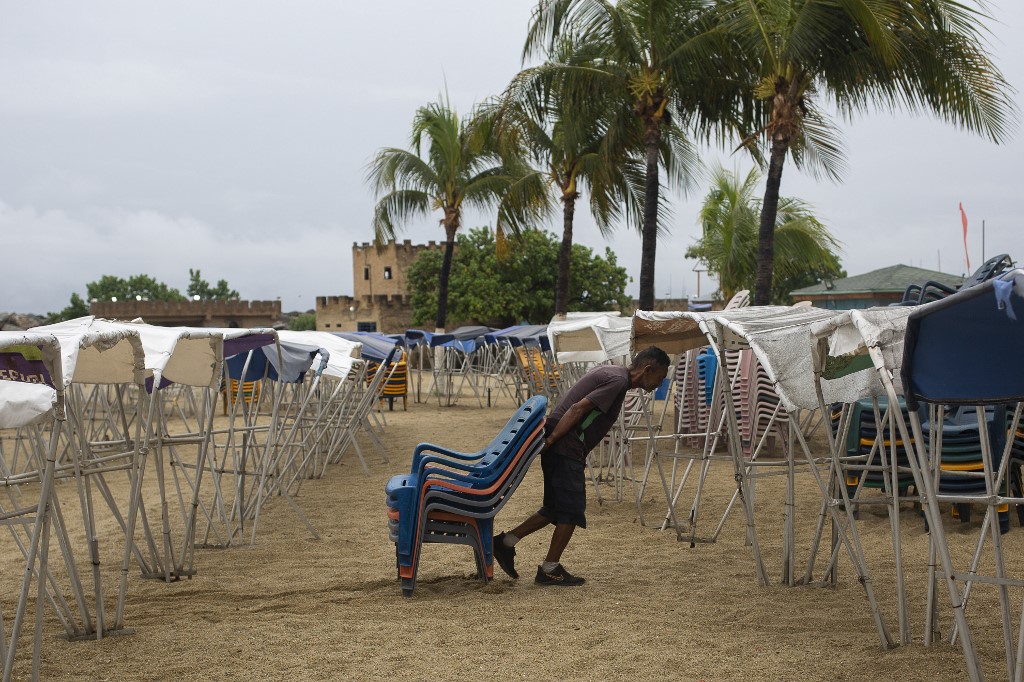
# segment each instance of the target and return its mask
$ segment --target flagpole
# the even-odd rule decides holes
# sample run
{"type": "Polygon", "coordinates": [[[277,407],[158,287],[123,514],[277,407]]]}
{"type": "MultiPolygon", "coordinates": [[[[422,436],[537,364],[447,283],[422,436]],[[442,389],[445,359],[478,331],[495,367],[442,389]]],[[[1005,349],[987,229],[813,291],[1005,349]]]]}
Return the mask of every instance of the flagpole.
{"type": "Polygon", "coordinates": [[[982,225],[982,262],[985,263],[985,221],[983,218],[982,225]]]}

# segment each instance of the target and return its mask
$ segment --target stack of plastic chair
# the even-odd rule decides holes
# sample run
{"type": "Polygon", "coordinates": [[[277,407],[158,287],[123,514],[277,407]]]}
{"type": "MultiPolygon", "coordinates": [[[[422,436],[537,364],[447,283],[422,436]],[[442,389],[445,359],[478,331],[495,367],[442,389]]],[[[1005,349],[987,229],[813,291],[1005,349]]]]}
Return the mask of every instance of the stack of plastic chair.
{"type": "Polygon", "coordinates": [[[525,402],[487,447],[475,453],[462,453],[428,443],[419,444],[414,452],[410,473],[392,477],[386,485],[389,536],[396,546],[396,562],[404,596],[410,597],[414,591],[423,542],[471,545],[474,550],[479,578],[486,582],[493,576],[492,553],[493,519],[520,483],[544,442],[543,426],[548,400],[542,396],[534,396],[525,402]]]}
{"type": "Polygon", "coordinates": [[[392,367],[386,377],[381,390],[381,395],[382,399],[386,398],[389,403],[389,409],[393,410],[394,404],[394,400],[399,397],[402,399],[403,410],[407,410],[408,380],[408,366],[406,360],[400,360],[392,367]]]}
{"type": "MultiPolygon", "coordinates": [[[[863,399],[855,403],[846,442],[846,453],[851,464],[845,474],[846,484],[850,497],[854,497],[859,487],[887,490],[890,482],[890,473],[883,468],[880,448],[885,447],[887,453],[891,452],[892,442],[888,424],[878,425],[871,399],[863,399]]],[[[897,436],[895,444],[896,458],[895,464],[898,468],[897,493],[903,497],[914,482],[907,458],[907,451],[901,439],[897,436]]],[[[834,406],[829,418],[834,436],[837,432],[840,413],[839,406],[834,406]]],[[[878,398],[879,414],[884,420],[889,401],[884,397],[878,398]]],[[[905,418],[907,411],[905,404],[901,401],[899,406],[905,418]]]]}
{"type": "MultiPolygon", "coordinates": [[[[985,495],[984,463],[981,442],[981,434],[975,409],[959,408],[946,414],[942,421],[941,446],[941,458],[938,490],[940,494],[966,495],[975,494],[985,495]]],[[[989,408],[985,409],[990,440],[1000,439],[1005,431],[1005,408],[989,408]]],[[[965,524],[971,519],[971,505],[967,503],[955,503],[951,512],[965,524]]],[[[998,510],[1001,530],[1005,533],[1009,528],[1008,506],[1001,504],[998,510]]],[[[993,464],[997,469],[1000,465],[1004,442],[992,442],[993,464]]],[[[932,443],[931,439],[940,437],[936,428],[934,435],[929,421],[922,421],[922,428],[929,436],[929,445],[937,451],[937,443],[932,443]]]]}
{"type": "MultiPolygon", "coordinates": [[[[242,399],[247,406],[251,406],[254,401],[258,400],[260,393],[261,383],[258,381],[243,381],[241,388],[241,393],[242,399]]],[[[230,377],[228,389],[224,394],[224,414],[228,413],[228,403],[233,406],[239,395],[239,380],[230,377]]]]}
{"type": "Polygon", "coordinates": [[[711,408],[718,363],[716,356],[706,350],[697,357],[697,382],[696,423],[698,433],[706,430],[711,416],[710,412],[711,408]]]}
{"type": "MultiPolygon", "coordinates": [[[[703,399],[698,397],[698,374],[697,361],[699,349],[690,349],[679,356],[676,366],[674,379],[676,384],[676,388],[673,399],[676,412],[676,423],[677,433],[697,433],[697,402],[703,399]]],[[[695,436],[686,438],[686,444],[692,447],[697,445],[699,439],[695,436]]]]}
{"type": "Polygon", "coordinates": [[[751,352],[751,404],[749,410],[751,422],[748,429],[751,436],[749,443],[744,442],[745,454],[751,455],[760,442],[766,431],[771,430],[773,437],[778,438],[780,442],[784,442],[785,426],[788,422],[788,414],[783,406],[771,380],[763,366],[751,352]]]}
{"type": "MultiPolygon", "coordinates": [[[[406,360],[399,360],[388,365],[383,381],[379,389],[379,400],[387,399],[389,403],[389,409],[393,411],[394,399],[401,396],[403,403],[403,410],[407,410],[408,380],[408,366],[406,360]]],[[[372,361],[367,361],[367,384],[369,384],[380,364],[372,361]]]]}
{"type": "MultiPolygon", "coordinates": [[[[1024,497],[1024,476],[1022,476],[1022,465],[1024,465],[1024,424],[1013,430],[1010,424],[1007,433],[1007,438],[1012,440],[1010,459],[1008,463],[1008,475],[1012,496],[1024,497]]],[[[1024,505],[1016,505],[1018,520],[1021,526],[1024,526],[1024,505]]]]}

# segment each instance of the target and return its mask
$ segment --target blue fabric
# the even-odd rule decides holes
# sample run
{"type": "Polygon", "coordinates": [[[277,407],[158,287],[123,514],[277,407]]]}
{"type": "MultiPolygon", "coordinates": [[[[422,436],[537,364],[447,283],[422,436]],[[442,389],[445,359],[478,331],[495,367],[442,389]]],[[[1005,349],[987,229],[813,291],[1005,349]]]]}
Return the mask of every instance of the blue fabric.
{"type": "Polygon", "coordinates": [[[362,343],[362,357],[377,363],[384,362],[393,351],[395,346],[400,343],[395,337],[371,332],[333,332],[335,336],[354,342],[362,343]]]}
{"type": "Polygon", "coordinates": [[[507,341],[513,345],[522,345],[529,341],[536,345],[543,345],[542,339],[547,339],[547,325],[518,325],[510,327],[487,334],[482,337],[486,343],[495,343],[503,340],[507,341]]]}
{"type": "Polygon", "coordinates": [[[459,327],[448,334],[436,334],[421,330],[407,330],[405,335],[409,346],[414,347],[421,343],[431,348],[441,346],[457,348],[467,354],[474,352],[477,346],[477,338],[490,332],[490,328],[479,326],[459,327]]]}
{"type": "Polygon", "coordinates": [[[228,357],[248,352],[248,351],[275,343],[275,334],[251,334],[230,339],[224,340],[224,357],[228,357]]]}
{"type": "Polygon", "coordinates": [[[262,351],[269,362],[271,367],[270,378],[277,378],[290,383],[299,383],[304,379],[305,373],[309,370],[316,355],[321,354],[320,366],[316,372],[318,374],[322,372],[326,362],[327,351],[311,345],[286,342],[282,341],[280,344],[283,367],[279,367],[279,359],[276,345],[262,347],[262,351]]]}
{"type": "Polygon", "coordinates": [[[245,366],[249,353],[240,353],[225,359],[225,364],[230,378],[243,381],[254,381],[266,378],[277,380],[277,373],[268,361],[266,354],[262,352],[253,352],[247,368],[245,366]],[[244,378],[242,375],[245,368],[244,378]]]}
{"type": "Polygon", "coordinates": [[[1000,310],[993,303],[994,282],[990,281],[919,308],[909,317],[902,371],[905,392],[909,400],[953,404],[979,404],[1024,400],[1024,338],[1024,324],[1018,321],[1024,313],[1024,299],[1015,295],[1006,300],[1007,311],[1000,310]]]}
{"type": "Polygon", "coordinates": [[[1014,281],[1012,280],[997,280],[993,281],[993,286],[998,309],[1005,311],[1008,317],[1012,320],[1017,320],[1011,301],[1011,296],[1013,292],[1014,285],[1014,281]]]}

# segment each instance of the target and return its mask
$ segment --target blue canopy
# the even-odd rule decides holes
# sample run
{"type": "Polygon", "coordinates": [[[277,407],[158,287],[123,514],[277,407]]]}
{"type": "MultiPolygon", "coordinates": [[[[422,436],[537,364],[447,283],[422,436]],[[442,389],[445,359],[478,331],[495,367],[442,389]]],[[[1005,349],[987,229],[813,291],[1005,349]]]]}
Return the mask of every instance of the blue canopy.
{"type": "Polygon", "coordinates": [[[395,346],[400,344],[402,336],[386,335],[375,332],[333,332],[334,335],[348,340],[362,344],[362,358],[379,363],[384,362],[394,350],[395,346]]]}
{"type": "Polygon", "coordinates": [[[431,348],[441,346],[457,348],[467,354],[473,353],[477,346],[477,338],[490,332],[490,328],[482,326],[464,326],[444,334],[436,334],[420,330],[407,330],[405,336],[410,347],[414,347],[422,343],[431,348]]]}
{"type": "MultiPolygon", "coordinates": [[[[281,380],[291,383],[301,382],[312,365],[315,356],[319,353],[323,359],[319,371],[322,371],[328,352],[316,346],[280,341],[281,357],[279,361],[276,344],[265,345],[254,351],[246,369],[246,360],[249,354],[248,350],[236,353],[224,359],[230,377],[237,380],[248,381],[260,380],[266,378],[274,381],[281,380]]],[[[237,350],[238,346],[232,349],[237,350]]]]}
{"type": "Polygon", "coordinates": [[[488,343],[493,343],[504,340],[515,346],[527,346],[538,347],[542,350],[546,351],[550,350],[550,343],[547,333],[547,325],[519,325],[490,333],[484,336],[488,343]]]}
{"type": "Polygon", "coordinates": [[[1017,270],[998,280],[992,280],[915,309],[908,318],[901,372],[904,394],[910,409],[916,409],[918,401],[953,405],[962,404],[974,405],[1012,402],[1024,400],[1024,310],[1024,287],[1014,281],[1024,282],[1023,271],[1017,270]]]}
{"type": "Polygon", "coordinates": [[[278,376],[276,370],[270,365],[266,353],[258,351],[250,354],[247,352],[238,353],[224,359],[230,378],[242,381],[254,381],[266,378],[277,380],[278,376]],[[248,358],[248,366],[245,365],[248,358]]]}

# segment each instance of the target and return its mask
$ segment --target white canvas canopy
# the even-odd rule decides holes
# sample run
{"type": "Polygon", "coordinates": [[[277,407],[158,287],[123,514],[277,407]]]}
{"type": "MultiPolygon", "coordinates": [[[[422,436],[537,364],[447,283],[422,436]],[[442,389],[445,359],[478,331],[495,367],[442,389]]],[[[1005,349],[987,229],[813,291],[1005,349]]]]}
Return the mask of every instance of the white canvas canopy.
{"type": "MultiPolygon", "coordinates": [[[[819,405],[814,382],[815,348],[812,344],[812,335],[819,329],[827,328],[832,330],[829,340],[832,356],[866,354],[864,339],[870,344],[885,343],[888,368],[898,374],[903,332],[910,309],[898,307],[840,312],[809,307],[766,306],[713,312],[660,312],[638,311],[634,317],[633,340],[634,352],[655,344],[671,354],[707,345],[706,332],[721,340],[725,347],[750,347],[769,375],[786,410],[817,409],[819,405]]],[[[822,381],[825,403],[852,402],[860,398],[879,395],[884,392],[872,373],[856,372],[822,381]]]]}
{"type": "MultiPolygon", "coordinates": [[[[81,318],[33,329],[66,336],[77,335],[87,338],[94,333],[99,338],[113,338],[130,336],[133,332],[140,339],[144,354],[144,366],[146,378],[157,375],[179,384],[201,387],[218,388],[220,380],[220,369],[217,352],[224,336],[219,330],[181,327],[160,327],[137,322],[114,322],[88,316],[81,318]]],[[[103,357],[105,370],[111,368],[119,356],[103,357]]],[[[79,379],[83,383],[89,380],[79,379]]]]}
{"type": "Polygon", "coordinates": [[[52,414],[56,399],[56,391],[51,387],[40,384],[33,384],[9,381],[2,381],[0,385],[0,429],[6,429],[17,428],[39,422],[52,414]]]}
{"type": "Polygon", "coordinates": [[[32,328],[36,332],[53,334],[60,342],[64,387],[69,386],[73,383],[110,384],[141,383],[144,370],[143,346],[136,329],[93,326],[93,317],[84,317],[65,322],[32,328]]]}
{"type": "Polygon", "coordinates": [[[555,352],[558,362],[603,362],[628,356],[632,323],[632,319],[620,317],[618,311],[609,313],[576,313],[563,320],[553,319],[548,325],[547,332],[552,350],[555,352]]]}
{"type": "MultiPolygon", "coordinates": [[[[709,459],[725,434],[739,486],[738,493],[748,519],[748,541],[752,545],[759,582],[765,584],[766,576],[753,523],[751,480],[758,475],[754,470],[775,467],[776,463],[758,460],[756,455],[764,438],[755,446],[751,440],[754,456],[745,459],[738,414],[752,412],[733,392],[743,395],[738,367],[730,369],[725,350],[749,348],[763,369],[786,413],[786,448],[787,504],[792,503],[795,467],[798,463],[794,446],[798,441],[803,448],[799,410],[807,410],[804,425],[811,424],[811,414],[819,409],[811,355],[811,327],[816,323],[833,318],[840,313],[803,306],[766,306],[707,312],[660,312],[638,311],[634,317],[632,342],[634,352],[655,345],[670,353],[676,354],[709,345],[717,361],[711,415],[704,429],[702,454],[693,455],[680,450],[677,436],[671,452],[652,449],[667,495],[674,501],[683,487],[680,482],[672,495],[658,457],[665,456],[674,459],[709,459]]],[[[786,515],[784,523],[783,581],[795,584],[792,516],[786,515]]],[[[781,413],[777,406],[763,430],[766,435],[781,413]]],[[[811,470],[816,467],[812,454],[805,449],[805,459],[811,470]]],[[[670,506],[668,514],[678,531],[679,526],[674,509],[670,506]]],[[[691,514],[691,543],[695,537],[694,510],[691,514]]],[[[694,509],[699,502],[699,487],[694,509]]]]}
{"type": "Polygon", "coordinates": [[[347,378],[353,366],[353,360],[361,357],[362,344],[348,340],[327,332],[279,330],[278,335],[282,342],[286,342],[311,346],[325,349],[329,354],[323,374],[339,379],[347,378]]]}
{"type": "MultiPolygon", "coordinates": [[[[897,393],[903,393],[900,376],[907,320],[914,308],[903,306],[846,311],[830,319],[815,323],[811,328],[812,337],[819,340],[811,345],[812,363],[824,371],[830,362],[835,366],[851,362],[855,357],[868,355],[868,349],[877,349],[880,353],[886,370],[890,372],[897,393]]],[[[836,379],[829,379],[827,373],[822,380],[822,390],[827,402],[853,403],[857,400],[885,395],[885,389],[874,372],[858,372],[836,379]]]]}

